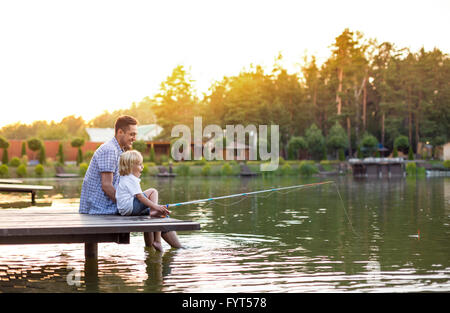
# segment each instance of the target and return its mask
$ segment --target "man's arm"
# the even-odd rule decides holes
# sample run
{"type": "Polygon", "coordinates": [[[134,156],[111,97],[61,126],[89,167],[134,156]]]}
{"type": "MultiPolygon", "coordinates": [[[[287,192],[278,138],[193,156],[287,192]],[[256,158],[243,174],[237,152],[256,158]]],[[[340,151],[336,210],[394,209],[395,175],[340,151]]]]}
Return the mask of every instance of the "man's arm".
{"type": "Polygon", "coordinates": [[[110,199],[114,202],[116,202],[116,198],[115,195],[116,191],[113,185],[113,173],[111,172],[101,172],[101,179],[102,189],[110,199]]]}

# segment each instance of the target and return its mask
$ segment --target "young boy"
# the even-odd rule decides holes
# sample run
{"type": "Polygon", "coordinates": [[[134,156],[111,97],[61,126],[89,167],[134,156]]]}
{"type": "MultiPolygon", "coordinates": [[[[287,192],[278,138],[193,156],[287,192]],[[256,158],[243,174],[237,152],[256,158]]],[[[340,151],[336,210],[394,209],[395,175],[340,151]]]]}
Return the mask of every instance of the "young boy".
{"type": "MultiPolygon", "coordinates": [[[[145,190],[143,193],[140,186],[140,178],[143,167],[143,158],[139,151],[134,150],[130,150],[121,154],[119,161],[119,171],[120,177],[118,187],[116,191],[117,208],[121,215],[150,215],[150,217],[163,217],[166,215],[170,214],[166,207],[158,204],[158,193],[156,189],[152,188],[145,190]]],[[[150,233],[150,243],[157,251],[163,251],[161,243],[161,232],[150,233]]]]}

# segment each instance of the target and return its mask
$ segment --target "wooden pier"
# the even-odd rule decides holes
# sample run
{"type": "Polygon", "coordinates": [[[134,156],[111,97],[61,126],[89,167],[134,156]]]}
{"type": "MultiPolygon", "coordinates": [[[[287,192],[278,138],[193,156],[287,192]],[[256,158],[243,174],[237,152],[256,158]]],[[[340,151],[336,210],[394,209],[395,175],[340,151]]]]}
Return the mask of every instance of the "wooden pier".
{"type": "Polygon", "coordinates": [[[36,193],[38,191],[45,191],[52,190],[53,186],[34,185],[12,184],[0,184],[0,192],[20,192],[31,193],[31,201],[34,205],[35,201],[36,193]]]}
{"type": "Polygon", "coordinates": [[[114,242],[127,245],[130,241],[130,232],[176,231],[199,230],[201,225],[196,222],[179,220],[171,218],[165,218],[151,219],[147,216],[94,215],[84,214],[79,214],[77,208],[62,209],[44,208],[29,208],[25,209],[0,209],[0,244],[47,244],[70,243],[85,243],[85,258],[97,258],[98,242],[114,242]]]}

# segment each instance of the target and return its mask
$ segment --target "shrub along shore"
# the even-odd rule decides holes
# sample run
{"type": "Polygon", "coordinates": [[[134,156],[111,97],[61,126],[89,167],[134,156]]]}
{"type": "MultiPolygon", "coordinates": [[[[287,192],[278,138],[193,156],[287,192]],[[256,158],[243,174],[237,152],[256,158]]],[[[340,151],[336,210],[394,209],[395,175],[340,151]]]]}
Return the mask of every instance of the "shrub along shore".
{"type": "MultiPolygon", "coordinates": [[[[280,158],[278,168],[273,171],[262,171],[261,168],[268,162],[258,161],[246,161],[245,163],[252,172],[257,173],[263,176],[272,176],[270,175],[283,176],[293,175],[302,176],[312,176],[320,174],[343,175],[351,174],[351,168],[346,161],[342,162],[337,160],[325,160],[318,162],[310,160],[284,160],[280,158]]],[[[199,176],[239,176],[241,170],[240,166],[242,161],[207,161],[203,159],[198,161],[164,162],[159,165],[153,162],[144,162],[144,169],[141,177],[156,176],[159,172],[159,167],[163,166],[168,170],[172,165],[172,171],[179,176],[186,176],[190,177],[199,176]]],[[[49,160],[43,165],[41,164],[31,165],[25,160],[14,158],[7,164],[0,165],[0,178],[44,178],[55,177],[57,173],[57,168],[62,169],[66,173],[73,173],[83,177],[88,167],[88,163],[82,163],[78,165],[69,163],[62,165],[60,163],[49,160]]],[[[425,168],[416,167],[415,162],[411,161],[406,164],[405,170],[408,176],[425,176],[425,168]]],[[[450,161],[429,161],[433,168],[443,170],[450,170],[450,161]]]]}

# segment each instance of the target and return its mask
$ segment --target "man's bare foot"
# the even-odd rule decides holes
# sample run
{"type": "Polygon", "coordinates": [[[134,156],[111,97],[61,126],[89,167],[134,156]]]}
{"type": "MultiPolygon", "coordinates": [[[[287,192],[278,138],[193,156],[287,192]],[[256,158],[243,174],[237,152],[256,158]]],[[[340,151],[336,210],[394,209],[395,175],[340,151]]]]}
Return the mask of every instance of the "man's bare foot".
{"type": "Polygon", "coordinates": [[[152,244],[154,248],[158,251],[162,252],[164,251],[161,243],[156,241],[155,240],[152,244]]]}

